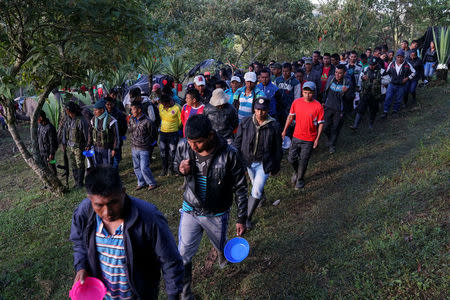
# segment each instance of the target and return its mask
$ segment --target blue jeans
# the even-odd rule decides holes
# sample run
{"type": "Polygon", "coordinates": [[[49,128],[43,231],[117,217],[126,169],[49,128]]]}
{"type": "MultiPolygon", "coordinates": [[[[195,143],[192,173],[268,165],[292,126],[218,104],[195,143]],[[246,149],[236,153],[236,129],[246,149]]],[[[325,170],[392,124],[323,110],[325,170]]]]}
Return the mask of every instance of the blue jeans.
{"type": "Polygon", "coordinates": [[[156,185],[156,182],[152,174],[150,167],[150,155],[149,151],[142,150],[132,149],[132,158],[134,169],[134,171],[138,181],[138,186],[151,185],[156,185]]]}
{"type": "Polygon", "coordinates": [[[264,171],[263,164],[260,162],[253,162],[247,169],[252,185],[251,196],[256,199],[261,199],[262,196],[264,191],[264,187],[268,178],[270,174],[266,174],[264,171]]]}
{"type": "Polygon", "coordinates": [[[161,132],[160,135],[159,143],[160,153],[162,161],[163,166],[163,170],[173,169],[173,163],[175,155],[177,144],[178,144],[179,136],[178,132],[174,132],[168,133],[161,132]]]}
{"type": "Polygon", "coordinates": [[[405,93],[414,93],[416,90],[418,84],[418,80],[408,80],[408,81],[405,86],[405,93]]]}
{"type": "Polygon", "coordinates": [[[436,64],[432,62],[426,62],[424,66],[424,76],[427,77],[432,77],[435,71],[435,68],[433,68],[433,64],[436,64]]]}
{"type": "Polygon", "coordinates": [[[389,84],[387,89],[385,102],[384,105],[384,111],[385,113],[389,112],[391,104],[394,100],[393,108],[393,112],[397,112],[400,110],[402,103],[404,93],[405,89],[405,85],[399,85],[389,84]]]}
{"type": "Polygon", "coordinates": [[[218,216],[197,216],[180,210],[181,214],[178,235],[178,248],[183,261],[184,265],[191,262],[193,257],[197,251],[202,239],[203,231],[205,231],[212,244],[219,252],[223,252],[224,247],[227,241],[227,230],[228,226],[229,212],[223,214],[218,216]]]}

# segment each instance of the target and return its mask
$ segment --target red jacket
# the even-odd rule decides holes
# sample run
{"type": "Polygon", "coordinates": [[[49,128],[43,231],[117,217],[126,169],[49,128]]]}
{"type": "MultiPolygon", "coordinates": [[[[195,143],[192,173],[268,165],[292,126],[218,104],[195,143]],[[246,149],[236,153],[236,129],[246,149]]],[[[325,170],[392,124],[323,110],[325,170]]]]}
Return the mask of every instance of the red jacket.
{"type": "MultiPolygon", "coordinates": [[[[185,137],[185,126],[187,121],[191,115],[191,110],[194,109],[190,106],[186,104],[182,107],[181,114],[181,120],[183,127],[183,137],[185,137]]],[[[203,114],[205,106],[203,103],[202,105],[195,109],[197,110],[194,114],[194,111],[192,115],[201,114],[203,114]]]]}

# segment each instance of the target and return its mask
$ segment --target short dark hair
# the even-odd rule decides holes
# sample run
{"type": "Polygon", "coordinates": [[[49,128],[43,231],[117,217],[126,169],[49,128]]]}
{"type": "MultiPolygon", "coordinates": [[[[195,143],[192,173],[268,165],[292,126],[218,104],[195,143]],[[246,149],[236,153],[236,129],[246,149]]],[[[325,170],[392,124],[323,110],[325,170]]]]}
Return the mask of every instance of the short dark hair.
{"type": "Polygon", "coordinates": [[[304,74],[305,72],[303,69],[299,68],[297,69],[296,69],[295,73],[300,73],[304,74]]]}
{"type": "Polygon", "coordinates": [[[376,51],[381,52],[381,47],[378,46],[374,48],[374,53],[376,51]]]}
{"type": "Polygon", "coordinates": [[[41,118],[46,119],[46,115],[45,111],[41,110],[39,114],[39,117],[43,117],[41,118]]]}
{"type": "Polygon", "coordinates": [[[282,68],[287,68],[291,69],[292,65],[288,62],[284,62],[286,63],[283,63],[282,68]]]}
{"type": "Polygon", "coordinates": [[[133,106],[142,110],[143,108],[141,101],[135,101],[137,100],[133,101],[132,101],[130,105],[131,106],[133,106]]]}
{"type": "Polygon", "coordinates": [[[316,50],[312,53],[314,54],[318,54],[320,57],[321,53],[319,50],[316,50]]]}
{"type": "Polygon", "coordinates": [[[189,139],[194,140],[201,138],[207,138],[213,129],[212,130],[212,125],[208,117],[202,114],[198,114],[191,117],[190,117],[186,123],[185,130],[186,137],[189,139]]]}
{"type": "Polygon", "coordinates": [[[265,68],[261,70],[260,75],[262,73],[266,73],[270,75],[271,72],[270,71],[268,68],[265,68]]]}
{"type": "Polygon", "coordinates": [[[340,64],[336,66],[336,70],[340,69],[338,70],[344,70],[345,73],[346,69],[346,66],[342,64],[340,64]]]}
{"type": "Polygon", "coordinates": [[[336,60],[339,61],[340,59],[339,54],[338,53],[334,53],[330,56],[332,57],[336,60]]]}
{"type": "Polygon", "coordinates": [[[108,96],[104,98],[104,101],[107,102],[111,102],[115,103],[115,99],[111,98],[113,97],[108,96]]]}
{"type": "Polygon", "coordinates": [[[166,94],[162,94],[160,98],[160,102],[163,103],[169,103],[172,99],[172,97],[170,95],[166,94]]]}
{"type": "Polygon", "coordinates": [[[409,45],[409,42],[407,40],[403,40],[402,43],[407,43],[405,44],[409,45]]]}
{"type": "Polygon", "coordinates": [[[201,96],[198,90],[196,89],[189,89],[186,93],[186,95],[190,95],[195,99],[196,99],[197,102],[201,103],[202,101],[201,96]]]}
{"type": "Polygon", "coordinates": [[[219,80],[214,83],[217,85],[219,85],[224,91],[227,87],[227,86],[226,82],[222,80],[219,80]]]}
{"type": "Polygon", "coordinates": [[[141,89],[138,87],[131,89],[130,92],[130,98],[134,98],[142,96],[141,95],[141,89]]]}
{"type": "Polygon", "coordinates": [[[327,52],[328,53],[324,53],[323,56],[324,58],[326,56],[331,57],[331,54],[327,52]]]}
{"type": "Polygon", "coordinates": [[[419,43],[419,41],[417,40],[412,40],[411,44],[415,43],[419,43]]]}
{"type": "Polygon", "coordinates": [[[368,58],[366,54],[364,53],[363,52],[360,56],[360,59],[367,59],[368,58]]]}
{"type": "Polygon", "coordinates": [[[114,168],[109,166],[103,167],[97,167],[90,170],[87,175],[85,181],[85,187],[87,194],[91,195],[108,196],[123,190],[123,186],[118,170],[114,168]]]}
{"type": "Polygon", "coordinates": [[[366,51],[372,51],[372,49],[371,48],[367,48],[366,51]]]}

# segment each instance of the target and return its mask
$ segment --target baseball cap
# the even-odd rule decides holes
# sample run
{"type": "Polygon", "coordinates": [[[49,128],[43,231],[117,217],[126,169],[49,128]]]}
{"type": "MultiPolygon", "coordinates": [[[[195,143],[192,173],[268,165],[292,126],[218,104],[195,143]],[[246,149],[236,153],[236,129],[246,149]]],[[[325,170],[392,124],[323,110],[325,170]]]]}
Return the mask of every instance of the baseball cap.
{"type": "Polygon", "coordinates": [[[377,63],[377,58],[376,57],[372,57],[369,61],[369,64],[372,65],[376,65],[377,63]]]}
{"type": "Polygon", "coordinates": [[[279,63],[275,63],[271,66],[274,68],[278,69],[282,69],[282,65],[279,63]]]}
{"type": "Polygon", "coordinates": [[[241,81],[241,79],[237,76],[232,76],[230,82],[235,81],[236,81],[240,83],[241,81]]]}
{"type": "Polygon", "coordinates": [[[310,57],[303,59],[305,60],[305,64],[312,64],[312,58],[308,58],[310,57]]]}
{"type": "Polygon", "coordinates": [[[200,75],[198,75],[194,78],[194,82],[197,86],[204,85],[205,85],[205,80],[204,76],[200,75]]]}
{"type": "Polygon", "coordinates": [[[255,82],[257,81],[257,77],[255,72],[247,72],[246,74],[245,72],[244,79],[246,81],[255,82]]]}
{"type": "Polygon", "coordinates": [[[401,49],[397,51],[396,56],[403,56],[404,58],[405,54],[404,50],[401,49]]]}
{"type": "Polygon", "coordinates": [[[102,99],[101,101],[99,101],[94,104],[94,108],[96,109],[100,109],[105,108],[105,103],[102,99]]]}
{"type": "Polygon", "coordinates": [[[152,92],[154,92],[159,89],[160,89],[160,85],[157,83],[155,83],[152,88],[152,92]]]}
{"type": "Polygon", "coordinates": [[[267,110],[267,112],[270,108],[270,99],[265,97],[258,97],[255,102],[254,107],[256,109],[263,110],[267,110]]]}
{"type": "Polygon", "coordinates": [[[308,89],[312,91],[315,91],[316,90],[316,86],[314,82],[310,81],[308,81],[303,84],[303,89],[307,88],[308,89]]]}

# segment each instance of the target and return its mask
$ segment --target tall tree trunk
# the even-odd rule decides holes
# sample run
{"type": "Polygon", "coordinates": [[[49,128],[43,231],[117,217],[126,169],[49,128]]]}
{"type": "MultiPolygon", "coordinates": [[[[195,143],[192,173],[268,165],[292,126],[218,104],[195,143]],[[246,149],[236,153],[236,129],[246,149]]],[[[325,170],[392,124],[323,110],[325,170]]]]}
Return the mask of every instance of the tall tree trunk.
{"type": "Polygon", "coordinates": [[[43,161],[40,155],[38,143],[37,128],[37,120],[44,104],[50,92],[55,86],[50,87],[46,89],[43,94],[40,95],[37,107],[31,119],[31,125],[30,129],[31,137],[31,142],[33,153],[30,152],[21,138],[16,126],[15,119],[15,110],[13,101],[6,108],[6,112],[8,124],[8,129],[24,160],[29,166],[39,177],[43,183],[49,187],[51,192],[59,196],[63,194],[65,190],[64,186],[58,178],[58,177],[53,174],[48,167],[46,162],[43,161]]]}

